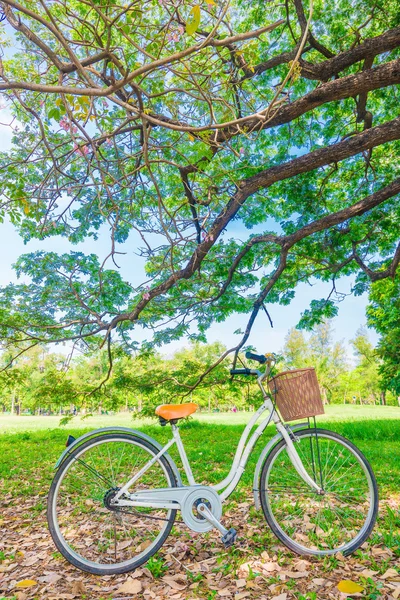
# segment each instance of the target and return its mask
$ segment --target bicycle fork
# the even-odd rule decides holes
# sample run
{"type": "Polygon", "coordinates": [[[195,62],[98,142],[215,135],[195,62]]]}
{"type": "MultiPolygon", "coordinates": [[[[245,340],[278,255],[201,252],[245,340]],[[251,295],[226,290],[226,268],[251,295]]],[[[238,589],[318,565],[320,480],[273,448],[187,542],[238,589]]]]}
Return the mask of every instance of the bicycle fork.
{"type": "Polygon", "coordinates": [[[322,488],[312,479],[306,470],[293,442],[293,440],[290,434],[286,428],[282,423],[276,423],[276,427],[286,442],[287,450],[288,455],[295,469],[301,478],[313,489],[319,494],[322,495],[324,492],[322,488]]]}

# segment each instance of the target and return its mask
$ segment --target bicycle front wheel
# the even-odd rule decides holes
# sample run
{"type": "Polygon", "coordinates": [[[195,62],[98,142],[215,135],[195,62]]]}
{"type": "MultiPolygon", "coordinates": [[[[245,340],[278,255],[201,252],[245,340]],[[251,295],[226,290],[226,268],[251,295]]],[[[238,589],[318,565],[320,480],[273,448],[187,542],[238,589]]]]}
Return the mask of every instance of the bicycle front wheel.
{"type": "MultiPolygon", "coordinates": [[[[86,442],[71,452],[57,471],[49,491],[47,514],[50,532],[58,549],[66,559],[81,570],[100,575],[111,575],[131,571],[148,560],[162,545],[170,532],[176,516],[176,510],[142,507],[114,507],[111,501],[116,492],[147,464],[159,452],[153,445],[139,437],[127,434],[104,434],[86,442]]],[[[173,471],[167,459],[162,455],[133,485],[131,492],[146,489],[173,487],[177,485],[173,471]]]]}
{"type": "Polygon", "coordinates": [[[310,429],[296,432],[294,445],[308,473],[323,490],[322,494],[317,493],[304,481],[294,468],[287,452],[286,442],[283,440],[276,445],[268,456],[263,466],[260,479],[260,496],[262,508],[266,519],[274,534],[289,548],[296,553],[322,556],[341,552],[346,555],[355,551],[370,535],[376,519],[378,508],[378,491],[375,477],[369,463],[357,447],[348,440],[336,433],[321,429],[310,429]]]}

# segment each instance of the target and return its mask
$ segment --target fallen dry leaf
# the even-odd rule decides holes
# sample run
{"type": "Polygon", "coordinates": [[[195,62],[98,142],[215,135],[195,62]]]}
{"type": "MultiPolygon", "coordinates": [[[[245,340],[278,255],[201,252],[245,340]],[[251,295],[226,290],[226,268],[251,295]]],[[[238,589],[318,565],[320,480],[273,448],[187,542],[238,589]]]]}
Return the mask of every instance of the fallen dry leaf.
{"type": "Polygon", "coordinates": [[[287,593],[283,593],[273,597],[272,596],[271,600],[286,600],[287,596],[287,593]]]}
{"type": "Polygon", "coordinates": [[[34,580],[29,579],[25,579],[21,581],[17,583],[16,583],[15,587],[18,588],[27,588],[35,586],[39,583],[38,582],[34,580]]]}
{"type": "Polygon", "coordinates": [[[74,581],[72,585],[71,591],[74,596],[79,596],[83,594],[87,594],[87,591],[82,581],[74,581]]]}
{"type": "Polygon", "coordinates": [[[166,583],[174,590],[180,591],[181,590],[185,589],[187,586],[187,584],[176,581],[176,577],[170,576],[165,576],[161,579],[166,583]]]}
{"type": "Polygon", "coordinates": [[[389,568],[384,574],[379,576],[379,579],[387,579],[391,580],[395,579],[396,581],[397,577],[400,581],[400,574],[393,568],[389,568]]]}
{"type": "Polygon", "coordinates": [[[368,569],[364,569],[361,573],[360,571],[360,576],[367,578],[370,577],[374,577],[377,573],[377,571],[375,571],[368,569]]]}
{"type": "Polygon", "coordinates": [[[139,545],[136,549],[136,552],[143,552],[146,548],[150,546],[152,542],[150,541],[152,540],[146,540],[140,544],[139,545]]]}
{"type": "Polygon", "coordinates": [[[264,571],[269,572],[279,571],[280,570],[280,566],[275,562],[273,562],[269,561],[271,562],[261,563],[263,572],[264,571]]]}
{"type": "Polygon", "coordinates": [[[23,566],[28,567],[33,565],[39,561],[39,556],[36,555],[32,556],[31,556],[22,562],[23,566]]]}
{"type": "Polygon", "coordinates": [[[293,570],[297,571],[301,571],[303,572],[307,570],[311,563],[308,561],[303,559],[299,559],[301,560],[296,561],[293,566],[293,570]]]}
{"type": "Polygon", "coordinates": [[[240,592],[236,594],[235,594],[234,598],[236,599],[234,600],[241,600],[250,596],[250,592],[240,592]]]}
{"type": "Polygon", "coordinates": [[[335,554],[335,558],[340,561],[342,562],[346,562],[346,558],[343,554],[342,552],[338,552],[335,554]]]}
{"type": "Polygon", "coordinates": [[[280,575],[284,575],[289,578],[292,579],[297,579],[306,577],[310,574],[309,573],[308,571],[286,571],[282,570],[280,574],[280,575]]]}
{"type": "Polygon", "coordinates": [[[38,578],[38,581],[42,583],[54,584],[58,582],[62,577],[62,576],[54,572],[49,572],[51,573],[48,573],[44,576],[38,578]]]}
{"type": "Polygon", "coordinates": [[[362,592],[365,589],[360,585],[350,580],[342,580],[338,583],[337,587],[339,590],[341,592],[348,595],[351,595],[362,592]]]}
{"type": "Polygon", "coordinates": [[[132,540],[127,540],[124,542],[119,542],[117,545],[117,550],[120,551],[121,551],[127,548],[132,544],[132,540]]]}
{"type": "Polygon", "coordinates": [[[139,580],[129,577],[123,585],[117,590],[117,594],[137,594],[141,592],[142,590],[142,584],[139,580]]]}

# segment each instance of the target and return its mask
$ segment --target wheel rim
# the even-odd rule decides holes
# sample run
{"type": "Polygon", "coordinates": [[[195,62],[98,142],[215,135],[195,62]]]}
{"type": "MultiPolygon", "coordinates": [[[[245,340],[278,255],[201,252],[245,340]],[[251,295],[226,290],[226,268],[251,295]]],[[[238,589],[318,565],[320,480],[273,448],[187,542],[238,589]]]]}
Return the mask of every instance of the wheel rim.
{"type": "Polygon", "coordinates": [[[373,480],[367,466],[364,461],[345,440],[339,440],[335,437],[325,433],[318,433],[318,447],[315,434],[307,433],[298,437],[295,447],[307,471],[320,486],[324,488],[324,495],[319,495],[306,484],[294,468],[286,451],[286,444],[279,447],[271,458],[264,480],[263,490],[266,509],[273,526],[278,530],[279,538],[300,553],[323,555],[345,552],[361,543],[374,518],[375,492],[373,480]],[[319,469],[318,448],[321,466],[319,469]]]}
{"type": "MultiPolygon", "coordinates": [[[[155,455],[146,446],[134,440],[113,438],[105,440],[99,440],[77,452],[61,474],[55,488],[52,504],[52,518],[56,536],[63,550],[85,568],[106,568],[110,570],[119,570],[133,564],[141,564],[162,545],[164,536],[168,535],[175,517],[175,511],[167,509],[127,508],[130,512],[115,511],[110,508],[112,495],[148,462],[155,455]]],[[[132,486],[131,492],[143,489],[170,487],[172,483],[164,463],[160,459],[132,486]]]]}

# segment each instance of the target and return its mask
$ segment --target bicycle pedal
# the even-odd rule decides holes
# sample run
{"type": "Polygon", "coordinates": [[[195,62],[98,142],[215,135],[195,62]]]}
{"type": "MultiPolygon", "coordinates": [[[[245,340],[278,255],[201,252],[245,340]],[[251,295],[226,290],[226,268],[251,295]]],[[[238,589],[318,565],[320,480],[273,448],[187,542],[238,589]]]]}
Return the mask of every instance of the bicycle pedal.
{"type": "Polygon", "coordinates": [[[236,541],[237,535],[237,531],[233,528],[229,529],[226,534],[222,536],[221,540],[226,548],[228,548],[233,545],[236,541]]]}

